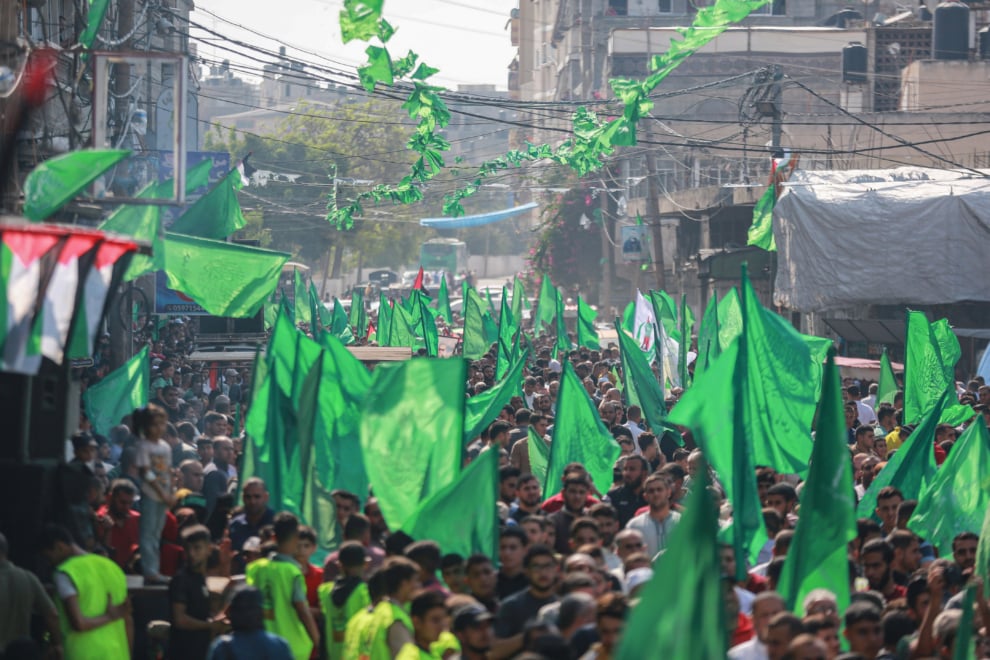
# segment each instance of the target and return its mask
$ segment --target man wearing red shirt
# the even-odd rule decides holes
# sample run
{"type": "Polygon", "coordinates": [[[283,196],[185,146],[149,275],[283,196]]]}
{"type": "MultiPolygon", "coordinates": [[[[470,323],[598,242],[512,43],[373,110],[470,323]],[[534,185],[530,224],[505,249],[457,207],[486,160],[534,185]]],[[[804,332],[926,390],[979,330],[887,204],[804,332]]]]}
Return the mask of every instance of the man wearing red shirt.
{"type": "Polygon", "coordinates": [[[317,537],[314,529],[308,526],[300,526],[298,534],[298,548],[294,558],[301,567],[306,587],[307,600],[311,609],[317,614],[320,610],[318,590],[323,581],[323,570],[311,564],[309,560],[317,548],[317,537]]]}
{"type": "Polygon", "coordinates": [[[116,479],[111,485],[108,503],[98,509],[97,515],[100,525],[100,542],[109,550],[109,556],[126,572],[138,548],[140,514],[132,509],[137,492],[132,482],[126,479],[116,479]]]}

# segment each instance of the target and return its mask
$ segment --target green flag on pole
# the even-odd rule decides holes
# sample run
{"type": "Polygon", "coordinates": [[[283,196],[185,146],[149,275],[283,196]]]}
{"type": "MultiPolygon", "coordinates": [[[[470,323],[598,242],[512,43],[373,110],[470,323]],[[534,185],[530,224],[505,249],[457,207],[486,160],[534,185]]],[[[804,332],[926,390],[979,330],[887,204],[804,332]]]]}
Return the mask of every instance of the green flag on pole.
{"type": "Polygon", "coordinates": [[[413,539],[435,541],[444,553],[457,553],[465,557],[478,553],[486,555],[494,560],[497,556],[499,520],[497,506],[499,491],[499,452],[497,448],[484,451],[452,482],[421,503],[401,528],[413,539]]]}
{"type": "Polygon", "coordinates": [[[698,334],[698,352],[695,370],[696,374],[703,373],[719,354],[721,350],[718,336],[719,332],[718,305],[717,297],[713,295],[709,300],[702,318],[698,334]]]}
{"type": "Polygon", "coordinates": [[[556,290],[551,281],[548,273],[544,273],[542,279],[540,293],[537,304],[536,316],[533,325],[535,336],[540,336],[543,332],[552,327],[551,325],[556,314],[556,290]]]}
{"type": "Polygon", "coordinates": [[[656,560],[653,577],[641,590],[639,604],[633,608],[623,632],[615,658],[619,660],[640,660],[644,657],[701,660],[725,660],[728,646],[725,601],[717,538],[718,514],[708,490],[711,484],[706,464],[699,471],[699,483],[691,489],[684,513],[671,534],[667,551],[656,560]]]}
{"type": "Polygon", "coordinates": [[[130,150],[108,149],[83,149],[66,153],[44,161],[28,173],[24,183],[24,200],[23,214],[32,221],[41,221],[52,215],[101,175],[131,154],[130,150]]]}
{"type": "Polygon", "coordinates": [[[803,617],[803,602],[806,595],[814,589],[823,588],[835,593],[839,611],[843,613],[848,606],[850,597],[849,584],[848,543],[857,537],[857,530],[853,481],[847,446],[840,378],[831,351],[824,369],[822,393],[808,478],[801,494],[801,513],[777,588],[785,600],[785,609],[803,617]]]}
{"type": "Polygon", "coordinates": [[[142,350],[118,368],[110,373],[100,381],[87,388],[83,395],[83,402],[86,414],[95,432],[108,436],[112,428],[120,423],[123,417],[132,413],[135,409],[147,405],[150,385],[150,370],[149,349],[146,345],[142,350]]]}
{"type": "Polygon", "coordinates": [[[577,312],[577,342],[579,346],[585,347],[594,350],[600,350],[600,345],[597,331],[595,327],[595,321],[597,317],[597,312],[578,295],[577,312]]]}
{"type": "Polygon", "coordinates": [[[918,499],[935,477],[934,445],[935,429],[949,393],[945,393],[942,398],[931,408],[873,481],[861,499],[857,508],[857,516],[862,517],[875,517],[875,511],[878,491],[887,486],[894,486],[898,488],[905,499],[918,499]]]}
{"type": "Polygon", "coordinates": [[[464,317],[463,344],[463,357],[474,360],[483,356],[487,351],[490,345],[486,338],[485,334],[482,302],[478,293],[472,288],[467,288],[467,296],[463,301],[464,317]]]}
{"type": "Polygon", "coordinates": [[[752,223],[748,231],[747,245],[753,245],[768,251],[777,251],[772,225],[773,211],[775,207],[776,199],[775,185],[771,184],[756,203],[753,210],[752,223]]]}
{"type": "Polygon", "coordinates": [[[454,481],[460,472],[464,427],[463,390],[466,379],[466,365],[463,359],[420,359],[377,365],[362,407],[361,444],[365,466],[386,520],[392,529],[401,529],[411,517],[419,504],[454,481]]]}
{"type": "Polygon", "coordinates": [[[555,323],[557,338],[555,349],[559,352],[565,353],[571,350],[571,342],[567,332],[565,321],[565,307],[563,298],[559,290],[555,288],[555,300],[556,306],[555,323]]]}
{"type": "Polygon", "coordinates": [[[897,381],[890,362],[886,348],[884,348],[880,361],[880,373],[878,383],[878,389],[876,399],[877,406],[882,403],[893,404],[894,399],[898,389],[897,381]]]}
{"type": "Polygon", "coordinates": [[[300,324],[310,325],[313,322],[307,286],[302,274],[298,269],[294,269],[294,318],[297,325],[300,324]]]}
{"type": "Polygon", "coordinates": [[[955,397],[955,366],[961,355],[960,345],[947,320],[943,318],[930,324],[923,312],[909,311],[907,317],[904,375],[904,398],[903,421],[907,424],[915,423],[947,392],[950,396],[945,402],[939,422],[957,425],[969,419],[975,414],[972,408],[958,403],[955,397]]]}
{"type": "Polygon", "coordinates": [[[566,361],[563,366],[558,394],[557,411],[547,477],[544,487],[544,493],[555,492],[562,480],[564,467],[570,462],[579,462],[584,465],[598,491],[604,494],[612,484],[612,468],[620,453],[620,448],[604,423],[570,362],[566,361]]]}
{"type": "Polygon", "coordinates": [[[513,317],[518,324],[522,325],[523,319],[523,310],[529,308],[529,303],[526,297],[522,282],[514,275],[513,280],[511,306],[513,317]]]}
{"type": "Polygon", "coordinates": [[[169,287],[190,297],[212,315],[224,317],[245,318],[254,316],[277,286],[283,265],[287,262],[290,255],[252,247],[169,233],[165,240],[165,269],[169,287]]]}
{"type": "MultiPolygon", "coordinates": [[[[630,405],[639,406],[651,430],[659,436],[668,427],[675,429],[667,420],[666,404],[663,391],[636,340],[627,334],[620,321],[616,318],[616,329],[624,378],[623,390],[630,405]]],[[[683,444],[679,432],[676,437],[683,444]]]]}
{"type": "Polygon", "coordinates": [[[443,318],[448,325],[453,325],[453,317],[451,309],[446,275],[444,274],[441,279],[437,300],[437,307],[439,315],[443,318]]]}
{"type": "Polygon", "coordinates": [[[970,425],[954,444],[947,458],[919,498],[918,504],[907,526],[933,544],[942,556],[952,555],[952,539],[961,532],[979,533],[985,512],[990,506],[990,435],[981,414],[970,425]]]}
{"type": "Polygon", "coordinates": [[[527,450],[530,463],[530,473],[535,476],[541,485],[545,483],[549,466],[550,446],[543,438],[537,435],[532,426],[528,427],[527,450]]]}
{"type": "Polygon", "coordinates": [[[421,332],[428,357],[437,357],[439,352],[438,330],[437,329],[435,318],[427,307],[427,303],[428,299],[424,296],[420,295],[418,297],[418,305],[420,316],[420,322],[421,332]]]}
{"type": "Polygon", "coordinates": [[[504,377],[491,388],[482,393],[469,398],[465,401],[464,432],[464,443],[468,444],[480,435],[483,429],[496,419],[504,406],[508,404],[512,397],[520,392],[523,371],[526,361],[527,351],[520,351],[515,356],[504,377]]]}
{"type": "MultiPolygon", "coordinates": [[[[348,317],[340,301],[335,296],[332,313],[328,330],[330,334],[336,337],[346,344],[350,344],[354,342],[353,334],[350,328],[348,317]]],[[[378,316],[381,318],[381,311],[378,316]]]]}
{"type": "Polygon", "coordinates": [[[169,229],[170,232],[211,239],[222,240],[247,225],[237,198],[237,192],[242,186],[242,176],[238,169],[234,168],[209,191],[188,207],[169,229]]]}
{"type": "Polygon", "coordinates": [[[679,378],[682,388],[687,389],[690,384],[690,379],[688,359],[688,353],[691,346],[691,340],[695,318],[689,306],[687,305],[686,294],[682,294],[681,305],[679,319],[679,331],[680,335],[678,359],[678,364],[679,378]]]}
{"type": "Polygon", "coordinates": [[[512,313],[506,289],[503,286],[499,317],[496,368],[496,379],[501,379],[508,370],[517,345],[516,336],[519,331],[519,325],[512,313]]]}

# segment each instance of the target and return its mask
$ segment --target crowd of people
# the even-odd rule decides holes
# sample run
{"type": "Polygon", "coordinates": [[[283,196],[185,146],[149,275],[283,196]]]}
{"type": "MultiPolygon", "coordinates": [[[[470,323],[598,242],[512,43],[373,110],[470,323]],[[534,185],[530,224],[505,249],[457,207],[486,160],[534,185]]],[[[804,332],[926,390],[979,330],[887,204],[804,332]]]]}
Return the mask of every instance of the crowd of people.
{"type": "MultiPolygon", "coordinates": [[[[498,556],[452,554],[433,541],[390,530],[373,493],[332,492],[342,543],[319,562],[317,534],[291,513],[273,510],[266,484],[257,477],[239,482],[243,414],[251,396],[249,369],[206,378],[184,356],[188,335],[183,323],[171,323],[153,351],[151,404],[128,415],[105,439],[83,429],[72,437],[72,458],[60,469],[59,486],[68,504],[64,517],[45,526],[37,545],[48,566],[46,590],[35,575],[7,561],[8,541],[0,540],[0,657],[126,658],[140,636],[147,651],[168,658],[371,658],[454,658],[607,659],[615,656],[626,622],[681,519],[687,494],[708,467],[686,428],[679,439],[663,429],[649,429],[641,410],[624,399],[618,347],[554,354],[546,340],[536,339],[520,392],[466,450],[468,462],[487,451],[500,452],[498,556]],[[600,493],[583,464],[569,464],[556,488],[545,493],[529,462],[531,434],[553,441],[561,361],[569,359],[621,451],[609,490],[600,493]],[[169,616],[135,629],[128,584],[166,593],[169,616]]],[[[705,633],[725,636],[727,658],[773,660],[951,658],[962,615],[962,589],[975,575],[977,535],[965,530],[953,539],[951,556],[938,557],[934,547],[905,526],[917,504],[892,487],[879,491],[874,517],[858,520],[858,536],[848,547],[851,605],[841,612],[834,592],[815,590],[792,612],[776,589],[801,510],[799,478],[759,465],[754,472],[769,540],[744,581],[736,581],[735,553],[729,544],[720,550],[727,628],[705,633]]],[[[858,498],[914,429],[900,423],[901,395],[890,404],[876,402],[876,385],[848,380],[843,384],[850,459],[858,498]]],[[[495,352],[469,364],[466,394],[474,397],[495,385],[495,352]]],[[[977,658],[990,657],[990,608],[979,585],[973,621],[977,658]]],[[[959,396],[990,422],[990,387],[978,380],[960,388],[959,396]]],[[[932,441],[940,464],[951,451],[960,428],[941,425],[932,441]]],[[[723,523],[732,515],[723,497],[723,523]]],[[[674,389],[667,404],[675,407],[679,391],[674,389]]]]}

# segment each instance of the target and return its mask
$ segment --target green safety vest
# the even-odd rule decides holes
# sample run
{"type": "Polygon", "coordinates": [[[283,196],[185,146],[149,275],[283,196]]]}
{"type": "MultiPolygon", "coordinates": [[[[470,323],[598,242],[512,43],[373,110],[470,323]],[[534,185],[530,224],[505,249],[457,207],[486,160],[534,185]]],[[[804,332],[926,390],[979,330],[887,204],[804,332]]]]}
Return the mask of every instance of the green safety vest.
{"type": "Polygon", "coordinates": [[[265,630],[281,637],[287,641],[293,654],[294,660],[309,660],[313,647],[313,643],[294,606],[292,599],[295,583],[304,579],[300,570],[296,564],[285,561],[264,559],[259,559],[251,564],[246,576],[248,584],[257,587],[262,594],[265,612],[265,630]]]}
{"type": "Polygon", "coordinates": [[[324,634],[330,660],[337,660],[345,657],[343,653],[346,632],[350,619],[370,605],[370,598],[367,585],[363,583],[358,584],[348,597],[342,607],[335,606],[332,601],[331,594],[334,582],[322,583],[318,588],[318,596],[325,623],[324,634]]]}
{"type": "MultiPolygon", "coordinates": [[[[128,598],[126,576],[115,562],[99,555],[87,554],[69,558],[57,567],[58,571],[65,573],[72,581],[75,587],[81,614],[86,617],[98,617],[105,614],[109,595],[114,605],[120,605],[128,598]]],[[[73,660],[107,660],[111,658],[129,658],[130,652],[125,622],[122,618],[95,629],[83,632],[73,630],[63,603],[58,598],[58,610],[64,643],[64,657],[73,660]]]]}
{"type": "Polygon", "coordinates": [[[460,654],[462,650],[459,641],[453,633],[448,631],[441,632],[436,642],[432,643],[430,647],[431,652],[438,658],[443,658],[445,653],[449,651],[460,654]]]}
{"type": "Polygon", "coordinates": [[[388,644],[387,635],[388,629],[397,621],[403,623],[412,633],[413,627],[411,619],[404,609],[390,601],[384,600],[377,605],[372,613],[372,621],[370,625],[371,639],[371,659],[376,660],[383,658],[389,658],[391,654],[388,644]]]}
{"type": "Polygon", "coordinates": [[[441,660],[441,656],[430,652],[425,651],[412,643],[407,643],[401,648],[399,653],[396,655],[395,660],[441,660]]]}
{"type": "Polygon", "coordinates": [[[354,614],[347,624],[345,634],[342,657],[348,660],[369,660],[371,651],[371,640],[372,624],[374,620],[371,608],[366,608],[354,614]]]}

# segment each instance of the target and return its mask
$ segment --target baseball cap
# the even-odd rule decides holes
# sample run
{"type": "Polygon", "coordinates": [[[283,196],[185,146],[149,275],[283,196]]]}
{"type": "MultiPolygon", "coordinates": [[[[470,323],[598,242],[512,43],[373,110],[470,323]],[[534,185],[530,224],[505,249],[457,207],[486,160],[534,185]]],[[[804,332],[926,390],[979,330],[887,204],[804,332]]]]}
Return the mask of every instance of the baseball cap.
{"type": "Polygon", "coordinates": [[[466,628],[475,626],[485,621],[489,621],[493,619],[492,614],[479,605],[466,605],[455,610],[453,614],[452,629],[455,632],[463,630],[466,628]]]}

